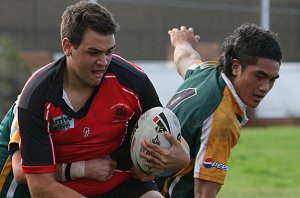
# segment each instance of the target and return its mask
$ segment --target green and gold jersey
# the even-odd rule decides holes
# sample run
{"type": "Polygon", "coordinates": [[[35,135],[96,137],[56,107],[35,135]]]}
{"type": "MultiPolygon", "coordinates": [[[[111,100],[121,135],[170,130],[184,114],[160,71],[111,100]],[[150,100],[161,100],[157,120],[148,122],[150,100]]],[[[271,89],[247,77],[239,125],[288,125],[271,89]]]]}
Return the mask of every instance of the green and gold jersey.
{"type": "Polygon", "coordinates": [[[15,103],[8,112],[2,121],[0,125],[0,167],[1,171],[0,180],[0,198],[25,198],[30,197],[30,194],[27,185],[18,185],[14,179],[12,169],[12,163],[8,149],[9,142],[19,143],[19,138],[18,127],[14,126],[18,124],[14,120],[13,122],[15,110],[15,103]]]}
{"type": "Polygon", "coordinates": [[[237,95],[229,79],[223,73],[216,71],[216,62],[206,62],[200,65],[192,65],[187,72],[185,80],[174,95],[167,105],[177,116],[180,122],[182,129],[182,135],[189,144],[191,160],[189,167],[176,172],[175,174],[170,172],[164,173],[156,177],[156,181],[161,189],[164,196],[179,198],[193,197],[194,178],[215,182],[220,184],[224,183],[229,158],[231,150],[238,141],[240,134],[240,127],[248,121],[245,112],[246,108],[237,95]]]}

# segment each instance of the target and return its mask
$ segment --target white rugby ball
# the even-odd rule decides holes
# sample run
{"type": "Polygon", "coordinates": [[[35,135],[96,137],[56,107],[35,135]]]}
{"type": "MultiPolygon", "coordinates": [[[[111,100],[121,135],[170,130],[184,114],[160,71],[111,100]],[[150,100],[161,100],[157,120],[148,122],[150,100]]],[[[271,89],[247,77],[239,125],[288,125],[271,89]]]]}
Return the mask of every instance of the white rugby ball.
{"type": "Polygon", "coordinates": [[[139,169],[143,173],[156,175],[162,172],[162,170],[154,168],[150,168],[144,165],[145,159],[140,156],[140,152],[145,152],[141,144],[144,140],[148,140],[164,148],[168,148],[171,147],[171,143],[162,133],[166,131],[170,133],[180,141],[181,139],[181,128],[178,119],[174,113],[170,110],[164,107],[155,107],[150,109],[143,114],[141,116],[137,122],[134,128],[131,138],[131,146],[130,148],[131,158],[135,167],[139,169]]]}

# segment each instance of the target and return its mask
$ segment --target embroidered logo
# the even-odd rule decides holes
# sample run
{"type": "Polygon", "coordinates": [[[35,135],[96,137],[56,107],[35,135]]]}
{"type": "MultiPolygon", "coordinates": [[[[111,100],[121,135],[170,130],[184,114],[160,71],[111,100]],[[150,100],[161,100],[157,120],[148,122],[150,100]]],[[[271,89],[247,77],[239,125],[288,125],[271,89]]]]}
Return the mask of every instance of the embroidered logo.
{"type": "Polygon", "coordinates": [[[64,130],[72,128],[74,128],[74,118],[70,117],[66,115],[63,115],[56,117],[51,120],[50,125],[51,131],[57,131],[64,130]]]}
{"type": "Polygon", "coordinates": [[[112,113],[113,114],[112,117],[112,121],[115,122],[120,122],[127,121],[129,112],[129,107],[127,105],[120,103],[118,103],[111,107],[112,113]]]}
{"type": "Polygon", "coordinates": [[[84,127],[83,131],[84,137],[85,138],[87,138],[89,135],[91,131],[89,127],[84,127]]]}

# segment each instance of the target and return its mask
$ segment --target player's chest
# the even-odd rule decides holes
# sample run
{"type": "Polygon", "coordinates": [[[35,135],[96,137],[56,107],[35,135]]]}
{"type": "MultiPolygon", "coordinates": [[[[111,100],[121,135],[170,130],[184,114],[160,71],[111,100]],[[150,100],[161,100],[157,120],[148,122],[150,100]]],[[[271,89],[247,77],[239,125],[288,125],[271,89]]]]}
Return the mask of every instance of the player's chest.
{"type": "Polygon", "coordinates": [[[119,137],[123,137],[129,122],[131,121],[133,116],[137,113],[139,113],[137,109],[133,104],[130,98],[119,95],[112,96],[114,97],[96,96],[94,99],[86,115],[80,118],[75,118],[70,116],[66,114],[58,107],[52,106],[49,111],[49,117],[48,121],[49,129],[52,138],[56,143],[70,141],[80,142],[84,140],[107,139],[105,140],[113,139],[119,137]]]}

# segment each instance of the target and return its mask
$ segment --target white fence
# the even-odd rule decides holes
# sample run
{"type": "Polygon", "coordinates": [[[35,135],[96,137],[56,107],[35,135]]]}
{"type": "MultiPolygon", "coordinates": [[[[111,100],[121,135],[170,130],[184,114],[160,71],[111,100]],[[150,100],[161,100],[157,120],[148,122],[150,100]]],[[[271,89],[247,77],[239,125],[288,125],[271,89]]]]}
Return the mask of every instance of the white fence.
{"type": "MultiPolygon", "coordinates": [[[[282,63],[280,70],[280,78],[276,80],[274,87],[255,110],[255,114],[256,118],[300,118],[300,63],[282,63]]],[[[132,61],[140,66],[145,72],[149,77],[156,89],[163,105],[167,105],[166,104],[178,87],[183,81],[179,75],[178,75],[174,65],[172,62],[156,61],[132,61]]]]}

